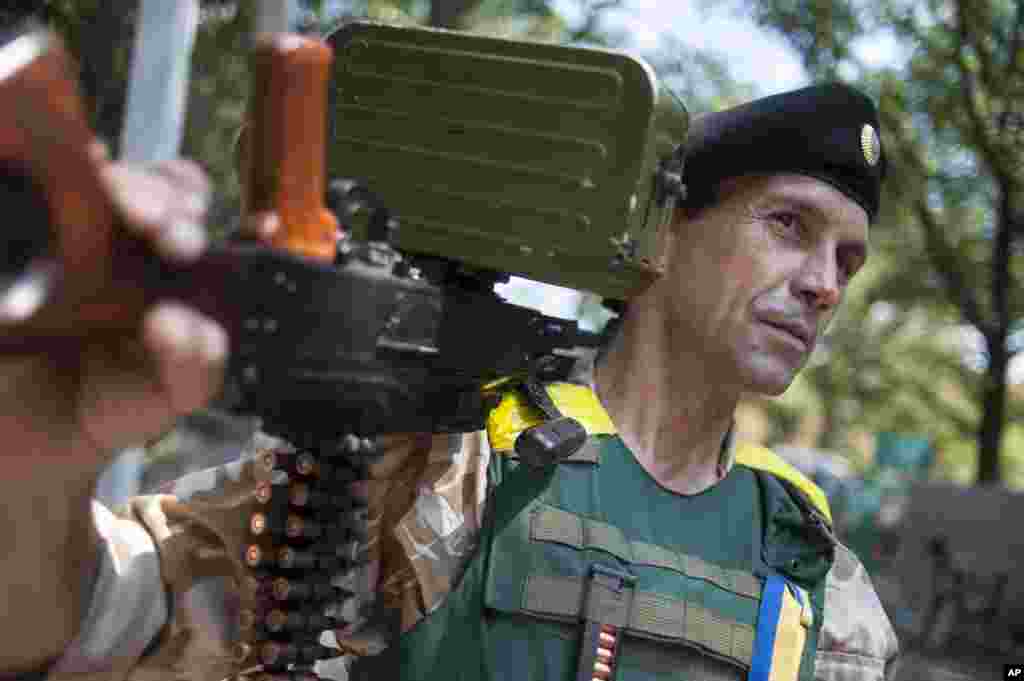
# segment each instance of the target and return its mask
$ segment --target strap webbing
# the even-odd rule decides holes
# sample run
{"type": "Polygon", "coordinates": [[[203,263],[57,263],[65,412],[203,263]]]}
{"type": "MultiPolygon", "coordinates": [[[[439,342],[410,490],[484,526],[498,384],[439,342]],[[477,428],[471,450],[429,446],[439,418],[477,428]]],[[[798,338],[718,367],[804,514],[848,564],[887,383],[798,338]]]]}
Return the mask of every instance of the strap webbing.
{"type": "Polygon", "coordinates": [[[542,503],[530,518],[530,540],[561,543],[580,550],[587,549],[601,550],[634,565],[652,566],[671,570],[685,576],[706,581],[732,593],[756,599],[761,595],[761,580],[751,573],[721,567],[695,556],[676,552],[664,547],[643,542],[629,541],[618,527],[593,520],[542,503]]]}
{"type": "MultiPolygon", "coordinates": [[[[626,619],[622,621],[620,613],[613,616],[614,624],[621,624],[626,632],[634,636],[653,640],[696,644],[744,666],[752,664],[755,628],[728,618],[694,602],[670,597],[657,593],[637,590],[632,595],[632,602],[626,619]]],[[[580,617],[585,601],[586,578],[528,575],[524,591],[522,609],[526,613],[573,621],[580,617]]]]}

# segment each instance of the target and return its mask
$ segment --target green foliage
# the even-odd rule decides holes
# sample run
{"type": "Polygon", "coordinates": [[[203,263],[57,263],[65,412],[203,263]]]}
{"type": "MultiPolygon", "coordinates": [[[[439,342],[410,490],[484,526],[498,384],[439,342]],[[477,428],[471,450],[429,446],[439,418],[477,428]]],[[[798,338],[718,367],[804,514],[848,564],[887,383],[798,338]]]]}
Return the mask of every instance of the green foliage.
{"type": "Polygon", "coordinates": [[[182,156],[197,160],[207,172],[217,190],[208,225],[212,236],[221,237],[234,227],[240,208],[240,180],[235,167],[235,143],[247,108],[249,91],[248,34],[251,16],[247,13],[248,4],[226,7],[227,11],[220,13],[210,12],[199,27],[193,54],[187,117],[182,156]]]}
{"type": "Polygon", "coordinates": [[[750,83],[740,82],[732,76],[724,58],[714,52],[692,49],[673,36],[664,36],[657,51],[647,56],[661,80],[677,94],[691,114],[700,114],[740,104],[758,97],[757,87],[750,83]]]}
{"type": "Polygon", "coordinates": [[[779,0],[774,2],[753,3],[755,21],[760,25],[770,27],[786,35],[787,39],[802,56],[809,71],[824,78],[838,78],[840,65],[851,57],[851,42],[865,31],[865,21],[862,10],[852,3],[829,0],[779,0]]]}

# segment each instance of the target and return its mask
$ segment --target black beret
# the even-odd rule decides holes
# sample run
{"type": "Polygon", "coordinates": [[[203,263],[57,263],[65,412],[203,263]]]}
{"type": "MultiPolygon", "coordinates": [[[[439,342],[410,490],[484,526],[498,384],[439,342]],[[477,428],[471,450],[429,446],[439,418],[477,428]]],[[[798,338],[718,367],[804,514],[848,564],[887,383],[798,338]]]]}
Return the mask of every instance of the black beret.
{"type": "Polygon", "coordinates": [[[886,160],[881,150],[877,112],[872,101],[857,90],[838,82],[813,86],[752,101],[746,104],[695,118],[681,151],[684,158],[684,178],[688,193],[685,205],[696,208],[702,207],[714,201],[714,188],[724,179],[754,173],[789,173],[811,176],[829,183],[863,207],[872,223],[876,220],[880,201],[880,186],[886,170],[886,160]]]}

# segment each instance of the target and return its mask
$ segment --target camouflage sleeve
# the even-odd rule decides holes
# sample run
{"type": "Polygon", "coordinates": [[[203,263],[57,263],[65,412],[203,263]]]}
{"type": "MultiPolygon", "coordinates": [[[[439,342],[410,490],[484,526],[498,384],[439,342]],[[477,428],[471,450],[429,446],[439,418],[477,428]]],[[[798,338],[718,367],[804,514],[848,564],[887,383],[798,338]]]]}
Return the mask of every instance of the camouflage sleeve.
{"type": "Polygon", "coordinates": [[[476,547],[487,489],[487,473],[490,451],[486,432],[425,435],[407,448],[399,448],[372,467],[370,484],[371,552],[379,572],[379,593],[383,609],[400,612],[401,632],[407,631],[424,617],[438,608],[461,576],[476,547]]]}
{"type": "Polygon", "coordinates": [[[898,653],[897,638],[866,570],[852,551],[837,543],[835,563],[827,576],[825,598],[825,617],[816,655],[815,676],[816,681],[884,681],[887,669],[898,653]]]}
{"type": "MultiPolygon", "coordinates": [[[[187,475],[161,488],[158,494],[137,497],[112,512],[95,503],[95,514],[105,550],[89,610],[79,637],[50,671],[49,678],[61,681],[91,677],[101,680],[185,678],[196,681],[217,681],[258,668],[239,653],[248,633],[241,628],[241,612],[259,604],[242,557],[249,540],[249,519],[259,508],[255,493],[262,483],[286,483],[288,475],[271,467],[266,453],[292,450],[288,444],[259,433],[241,459],[220,467],[187,475]]],[[[453,585],[474,544],[485,491],[487,446],[483,432],[461,435],[395,435],[378,439],[383,454],[370,468],[370,479],[352,491],[368,496],[369,523],[367,545],[360,549],[370,557],[358,570],[336,574],[331,581],[351,591],[378,595],[379,606],[401,610],[403,631],[438,606],[453,585]]],[[[377,654],[388,645],[387,633],[368,624],[372,605],[351,597],[340,606],[346,628],[323,634],[320,642],[354,656],[377,654]]],[[[346,666],[348,659],[318,663],[321,675],[342,677],[336,665],[346,666]]]]}

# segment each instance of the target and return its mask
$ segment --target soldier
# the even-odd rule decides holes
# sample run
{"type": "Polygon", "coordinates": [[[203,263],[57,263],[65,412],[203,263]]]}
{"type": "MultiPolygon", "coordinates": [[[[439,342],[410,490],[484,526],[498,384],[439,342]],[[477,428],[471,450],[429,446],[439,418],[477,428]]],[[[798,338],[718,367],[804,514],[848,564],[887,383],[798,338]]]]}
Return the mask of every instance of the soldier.
{"type": "MultiPolygon", "coordinates": [[[[531,413],[512,395],[506,396],[481,433],[396,435],[380,439],[369,482],[351,483],[349,491],[369,503],[368,563],[351,571],[335,564],[339,605],[331,611],[336,645],[359,658],[351,672],[357,678],[448,679],[774,679],[878,681],[898,651],[895,635],[861,564],[833,535],[827,502],[818,488],[767,450],[735,441],[732,416],[743,392],[779,395],[802,368],[868,253],[868,226],[877,219],[884,167],[875,108],[868,98],[843,84],[825,84],[765,98],[697,119],[684,146],[688,194],[661,246],[666,274],[630,303],[603,354],[580,363],[570,383],[547,386],[554,404],[587,427],[588,442],[568,460],[543,475],[518,465],[512,443],[531,413]],[[346,596],[361,579],[378,598],[375,611],[346,596]],[[376,628],[378,612],[395,613],[394,632],[376,628]]],[[[13,450],[60,458],[58,485],[9,456],[7,520],[20,555],[4,555],[8,609],[0,655],[5,671],[62,675],[86,671],[123,677],[222,679],[257,660],[233,614],[264,596],[248,572],[268,555],[256,550],[248,566],[242,561],[250,518],[275,481],[264,457],[294,453],[287,443],[260,437],[251,456],[218,471],[188,476],[158,495],[136,498],[116,516],[87,500],[105,450],[150,434],[202,401],[219,379],[224,339],[182,309],[161,327],[159,312],[150,317],[135,368],[67,382],[43,358],[5,371],[6,430],[15,436],[13,450]],[[53,513],[29,512],[34,499],[55,500],[53,513]],[[60,424],[61,438],[33,435],[60,424]],[[196,588],[219,578],[219,591],[196,588]],[[212,625],[202,610],[225,615],[212,625]]],[[[129,217],[152,198],[120,186],[129,217]]],[[[254,235],[274,231],[274,217],[266,216],[247,226],[254,235]]],[[[306,654],[276,644],[264,657],[306,654]]],[[[82,362],[85,368],[110,366],[107,358],[82,362]]],[[[276,589],[300,594],[285,580],[276,589]]]]}

